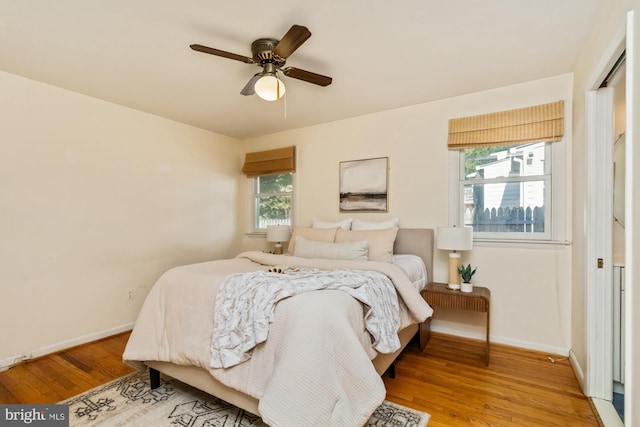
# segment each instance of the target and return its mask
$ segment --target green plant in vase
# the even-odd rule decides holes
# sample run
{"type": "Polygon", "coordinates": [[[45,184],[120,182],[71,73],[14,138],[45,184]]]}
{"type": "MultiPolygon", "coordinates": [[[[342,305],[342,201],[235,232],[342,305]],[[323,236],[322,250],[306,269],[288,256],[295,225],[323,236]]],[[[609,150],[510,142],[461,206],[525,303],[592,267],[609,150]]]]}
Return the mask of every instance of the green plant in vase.
{"type": "Polygon", "coordinates": [[[470,283],[473,276],[476,272],[477,271],[477,267],[473,269],[472,270],[471,263],[464,267],[464,263],[458,267],[459,274],[461,275],[462,281],[466,283],[470,283]]]}

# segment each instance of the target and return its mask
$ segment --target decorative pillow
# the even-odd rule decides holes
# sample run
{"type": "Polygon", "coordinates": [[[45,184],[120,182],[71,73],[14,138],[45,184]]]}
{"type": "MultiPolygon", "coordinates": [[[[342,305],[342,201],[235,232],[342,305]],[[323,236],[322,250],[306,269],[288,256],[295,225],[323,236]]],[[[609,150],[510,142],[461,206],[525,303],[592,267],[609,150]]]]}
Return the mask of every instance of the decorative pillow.
{"type": "Polygon", "coordinates": [[[345,230],[350,230],[351,228],[353,218],[350,217],[340,221],[322,221],[316,218],[313,218],[312,223],[312,228],[331,228],[340,227],[345,230]]]}
{"type": "Polygon", "coordinates": [[[333,243],[307,240],[303,237],[297,236],[296,241],[294,256],[308,258],[315,258],[366,261],[368,260],[368,242],[364,241],[333,243]]]}
{"type": "Polygon", "coordinates": [[[387,229],[399,226],[399,218],[392,218],[387,220],[381,221],[368,221],[362,220],[355,218],[352,223],[351,230],[376,230],[387,229]]]}
{"type": "Polygon", "coordinates": [[[332,228],[301,228],[299,227],[294,229],[290,239],[287,251],[287,255],[294,255],[295,249],[296,237],[301,236],[309,240],[327,242],[331,242],[331,243],[335,241],[335,237],[338,227],[332,228]]]}
{"type": "Polygon", "coordinates": [[[335,242],[344,242],[367,241],[369,246],[368,261],[393,262],[393,249],[396,237],[398,231],[398,227],[380,230],[365,230],[347,231],[340,229],[337,230],[335,242]]]}

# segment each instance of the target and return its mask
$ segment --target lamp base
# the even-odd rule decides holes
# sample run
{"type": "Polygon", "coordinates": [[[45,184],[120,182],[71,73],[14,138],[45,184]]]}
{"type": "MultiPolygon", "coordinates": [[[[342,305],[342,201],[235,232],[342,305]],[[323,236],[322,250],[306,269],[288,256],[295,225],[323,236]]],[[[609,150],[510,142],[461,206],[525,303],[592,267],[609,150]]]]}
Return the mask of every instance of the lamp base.
{"type": "Polygon", "coordinates": [[[449,289],[455,290],[459,290],[461,286],[460,275],[458,269],[460,263],[461,255],[452,251],[449,255],[449,276],[448,285],[449,289]]]}
{"type": "Polygon", "coordinates": [[[279,255],[283,254],[283,248],[282,244],[278,243],[274,246],[274,252],[272,253],[279,255]]]}

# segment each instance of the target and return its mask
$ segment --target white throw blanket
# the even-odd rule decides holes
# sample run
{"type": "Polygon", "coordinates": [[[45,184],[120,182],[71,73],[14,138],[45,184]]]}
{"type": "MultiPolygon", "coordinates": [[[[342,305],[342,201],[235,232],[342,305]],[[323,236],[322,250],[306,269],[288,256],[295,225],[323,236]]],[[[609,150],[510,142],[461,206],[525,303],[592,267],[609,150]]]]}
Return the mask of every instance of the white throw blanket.
{"type": "Polygon", "coordinates": [[[400,311],[400,329],[427,319],[433,312],[401,269],[389,263],[363,261],[317,260],[250,252],[236,258],[177,267],[168,271],[159,279],[146,298],[123,356],[126,361],[161,361],[175,364],[200,367],[220,382],[258,400],[260,416],[270,426],[319,426],[354,427],[363,425],[384,399],[386,394],[384,384],[370,361],[378,354],[372,346],[371,335],[366,331],[364,320],[366,307],[343,291],[331,290],[313,291],[282,300],[276,306],[273,322],[270,326],[268,339],[254,348],[250,360],[227,369],[210,367],[215,298],[221,284],[230,274],[267,270],[270,266],[286,263],[292,268],[347,269],[380,271],[390,278],[398,292],[400,311]]]}
{"type": "Polygon", "coordinates": [[[400,323],[398,298],[394,286],[387,276],[376,271],[354,270],[324,270],[304,268],[288,270],[283,274],[263,271],[235,274],[227,277],[221,286],[216,298],[213,324],[211,368],[231,367],[249,359],[253,348],[267,339],[270,323],[274,320],[275,306],[280,300],[307,292],[318,290],[340,290],[352,296],[369,307],[365,315],[365,326],[373,338],[373,346],[379,353],[391,353],[400,348],[400,342],[397,334],[400,323]]]}

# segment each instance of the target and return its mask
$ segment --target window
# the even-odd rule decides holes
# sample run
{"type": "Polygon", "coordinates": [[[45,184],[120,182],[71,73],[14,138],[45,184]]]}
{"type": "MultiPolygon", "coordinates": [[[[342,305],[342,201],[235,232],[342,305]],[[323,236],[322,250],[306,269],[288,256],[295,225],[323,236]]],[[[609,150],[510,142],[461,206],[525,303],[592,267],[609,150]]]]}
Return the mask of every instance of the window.
{"type": "Polygon", "coordinates": [[[467,225],[474,229],[474,240],[539,241],[554,243],[566,243],[566,195],[567,155],[564,140],[564,100],[550,103],[474,116],[449,119],[449,135],[447,144],[450,151],[449,160],[450,224],[467,225]]]}
{"type": "Polygon", "coordinates": [[[245,160],[242,170],[251,180],[252,184],[251,199],[250,203],[251,233],[265,233],[268,225],[292,225],[293,183],[293,174],[296,170],[296,155],[295,146],[287,147],[257,152],[246,153],[245,160]]]}
{"type": "Polygon", "coordinates": [[[470,148],[460,151],[459,183],[458,192],[461,198],[460,223],[474,228],[474,238],[538,239],[550,240],[550,207],[552,180],[550,162],[551,148],[549,143],[537,142],[517,145],[470,148]]]}
{"type": "Polygon", "coordinates": [[[266,232],[267,225],[292,225],[291,218],[293,194],[293,173],[284,173],[273,175],[259,176],[252,178],[253,182],[253,228],[252,232],[266,232]]]}

